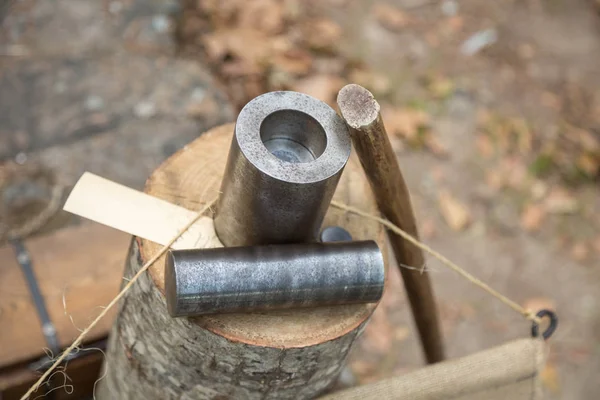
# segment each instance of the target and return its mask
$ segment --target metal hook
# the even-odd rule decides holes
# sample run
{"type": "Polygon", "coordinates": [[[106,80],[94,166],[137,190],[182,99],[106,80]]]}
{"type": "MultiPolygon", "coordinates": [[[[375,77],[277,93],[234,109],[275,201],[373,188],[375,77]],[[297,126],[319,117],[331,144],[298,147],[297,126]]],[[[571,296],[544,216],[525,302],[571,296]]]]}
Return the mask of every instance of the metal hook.
{"type": "MultiPolygon", "coordinates": [[[[546,340],[553,334],[557,327],[558,323],[558,318],[556,314],[552,311],[544,309],[537,312],[536,317],[541,318],[545,317],[549,317],[550,321],[550,324],[546,330],[542,334],[543,339],[546,340]]],[[[533,322],[531,332],[533,338],[539,337],[539,325],[535,322],[533,322]]]]}

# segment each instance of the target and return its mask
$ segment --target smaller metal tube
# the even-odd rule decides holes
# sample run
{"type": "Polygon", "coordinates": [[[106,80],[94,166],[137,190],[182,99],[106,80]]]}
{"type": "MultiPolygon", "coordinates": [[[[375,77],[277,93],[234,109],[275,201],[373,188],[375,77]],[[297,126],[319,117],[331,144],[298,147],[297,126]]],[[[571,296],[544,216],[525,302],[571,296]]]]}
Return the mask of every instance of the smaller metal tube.
{"type": "Polygon", "coordinates": [[[383,292],[385,272],[382,254],[374,241],[356,241],[350,242],[294,244],[187,250],[173,250],[168,253],[165,266],[165,282],[167,303],[169,314],[174,317],[193,316],[208,314],[311,307],[341,304],[379,302],[383,292]]]}
{"type": "Polygon", "coordinates": [[[330,226],[323,229],[320,236],[320,242],[345,242],[352,241],[352,237],[350,233],[342,227],[336,226],[330,226]]]}

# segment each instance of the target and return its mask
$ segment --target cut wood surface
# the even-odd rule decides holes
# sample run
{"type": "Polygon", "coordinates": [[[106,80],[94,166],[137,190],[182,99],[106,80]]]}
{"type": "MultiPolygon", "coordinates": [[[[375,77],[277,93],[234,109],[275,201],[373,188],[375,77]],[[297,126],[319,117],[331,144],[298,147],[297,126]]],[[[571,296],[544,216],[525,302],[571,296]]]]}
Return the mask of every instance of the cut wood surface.
{"type": "MultiPolygon", "coordinates": [[[[309,346],[334,339],[358,327],[374,310],[375,304],[361,304],[311,309],[275,311],[267,313],[237,314],[206,316],[196,319],[195,323],[226,338],[255,345],[272,346],[285,348],[309,346]]],[[[144,192],[189,209],[196,210],[218,194],[234,129],[234,124],[227,124],[213,129],[166,161],[151,175],[144,192]]],[[[352,157],[345,169],[333,199],[376,213],[376,205],[358,160],[352,157]]],[[[339,225],[345,227],[355,240],[376,239],[385,255],[384,230],[377,222],[369,221],[330,207],[322,226],[339,225]]],[[[164,294],[164,256],[150,268],[151,276],[160,292],[164,294]]],[[[153,242],[138,238],[142,260],[149,260],[161,247],[153,242]]]]}
{"type": "MultiPolygon", "coordinates": [[[[246,398],[251,399],[312,399],[334,383],[344,364],[347,355],[377,304],[363,304],[255,313],[214,315],[192,318],[171,318],[167,311],[164,296],[164,256],[151,267],[148,274],[142,274],[119,304],[119,312],[109,340],[106,365],[107,375],[100,385],[98,399],[143,399],[147,398],[188,399],[246,398]]],[[[233,123],[212,129],[171,157],[154,172],[147,182],[145,192],[191,210],[198,210],[218,194],[234,129],[233,123]]],[[[334,199],[376,213],[376,205],[358,160],[353,155],[342,175],[334,199]]],[[[338,225],[348,230],[356,240],[375,239],[386,257],[385,231],[379,224],[330,207],[323,226],[338,225]]],[[[129,278],[162,247],[158,244],[138,237],[134,240],[124,275],[129,278]]]]}
{"type": "MultiPolygon", "coordinates": [[[[51,318],[57,330],[57,335],[62,346],[68,346],[80,332],[100,311],[98,307],[106,305],[116,294],[121,282],[123,263],[126,257],[129,236],[113,229],[92,223],[86,223],[82,225],[66,228],[50,235],[32,238],[24,242],[32,260],[34,270],[51,318]],[[67,309],[63,305],[63,295],[67,309]]],[[[6,245],[0,249],[0,367],[44,355],[43,348],[47,347],[36,311],[24,278],[11,247],[6,245]]],[[[87,338],[90,341],[107,335],[114,318],[112,311],[92,332],[87,338]]]]}

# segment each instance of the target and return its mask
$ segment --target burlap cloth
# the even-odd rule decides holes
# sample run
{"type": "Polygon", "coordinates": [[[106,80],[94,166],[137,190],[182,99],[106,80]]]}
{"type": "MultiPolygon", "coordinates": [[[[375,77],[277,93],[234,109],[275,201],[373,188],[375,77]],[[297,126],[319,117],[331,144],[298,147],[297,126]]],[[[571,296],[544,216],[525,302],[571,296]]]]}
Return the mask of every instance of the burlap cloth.
{"type": "Polygon", "coordinates": [[[440,399],[467,400],[481,399],[486,400],[529,400],[541,398],[540,372],[544,366],[546,358],[546,347],[542,339],[529,339],[516,340],[500,346],[465,357],[432,365],[405,375],[387,379],[377,382],[333,393],[320,398],[320,400],[385,400],[389,399],[400,400],[408,399],[415,400],[436,400],[440,399]]]}

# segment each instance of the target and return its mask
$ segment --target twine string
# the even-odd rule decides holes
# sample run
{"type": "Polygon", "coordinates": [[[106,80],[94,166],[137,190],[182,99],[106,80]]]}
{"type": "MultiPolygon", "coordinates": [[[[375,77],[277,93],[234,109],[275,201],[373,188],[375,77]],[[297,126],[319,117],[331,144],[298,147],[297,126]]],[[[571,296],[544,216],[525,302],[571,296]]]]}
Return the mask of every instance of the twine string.
{"type": "Polygon", "coordinates": [[[378,222],[393,232],[417,247],[428,253],[440,261],[444,265],[448,267],[476,286],[482,289],[512,309],[526,318],[538,324],[542,321],[533,312],[521,306],[514,301],[503,295],[450,260],[424,243],[418,240],[388,220],[337,201],[332,201],[331,205],[335,207],[346,211],[378,222]]]}
{"type": "Polygon", "coordinates": [[[25,400],[40,387],[43,383],[50,375],[74,349],[78,347],[86,336],[108,312],[126,293],[142,274],[159,259],[162,255],[166,253],[169,249],[181,236],[184,233],[202,217],[205,212],[216,202],[216,197],[208,203],[165,245],[149,260],[146,262],[134,276],[117,295],[100,313],[80,334],[75,340],[54,362],[46,371],[30,388],[20,399],[25,400]]]}

